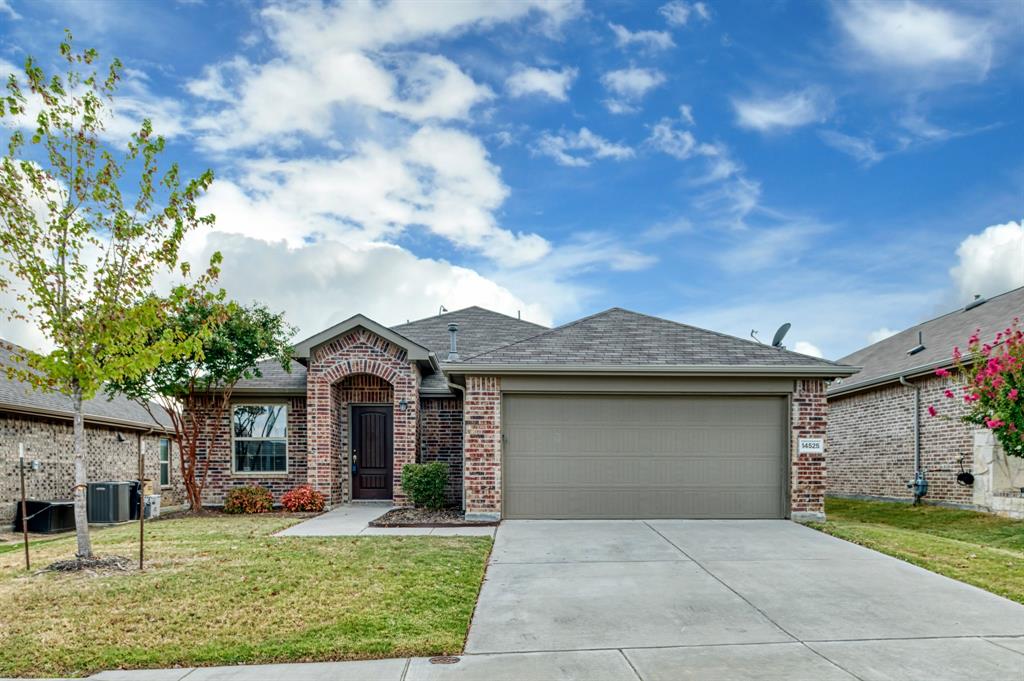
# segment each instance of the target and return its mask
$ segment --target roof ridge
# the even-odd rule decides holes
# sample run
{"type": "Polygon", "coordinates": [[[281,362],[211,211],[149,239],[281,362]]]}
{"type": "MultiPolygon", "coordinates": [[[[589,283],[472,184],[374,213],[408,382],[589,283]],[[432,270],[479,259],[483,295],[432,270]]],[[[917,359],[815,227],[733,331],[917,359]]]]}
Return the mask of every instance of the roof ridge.
{"type": "Polygon", "coordinates": [[[521,317],[512,317],[510,315],[477,305],[471,305],[466,307],[453,310],[447,310],[443,313],[435,315],[429,315],[418,319],[410,320],[406,322],[389,328],[393,329],[399,327],[415,324],[426,321],[469,310],[479,310],[504,317],[511,320],[540,327],[545,329],[550,328],[537,323],[522,319],[521,317]]]}
{"type": "Polygon", "coordinates": [[[620,308],[613,307],[607,309],[552,328],[547,328],[546,330],[525,338],[500,346],[485,351],[472,356],[467,357],[462,360],[464,362],[500,350],[505,349],[536,338],[568,328],[620,308]]]}

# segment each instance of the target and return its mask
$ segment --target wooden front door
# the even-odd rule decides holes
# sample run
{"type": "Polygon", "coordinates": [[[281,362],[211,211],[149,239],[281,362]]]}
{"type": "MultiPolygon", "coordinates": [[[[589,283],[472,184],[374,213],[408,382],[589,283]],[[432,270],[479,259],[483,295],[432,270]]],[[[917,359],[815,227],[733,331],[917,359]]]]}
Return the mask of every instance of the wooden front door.
{"type": "Polygon", "coordinates": [[[391,499],[393,494],[393,414],[391,405],[378,406],[352,406],[351,411],[351,449],[353,480],[353,499],[391,499]]]}

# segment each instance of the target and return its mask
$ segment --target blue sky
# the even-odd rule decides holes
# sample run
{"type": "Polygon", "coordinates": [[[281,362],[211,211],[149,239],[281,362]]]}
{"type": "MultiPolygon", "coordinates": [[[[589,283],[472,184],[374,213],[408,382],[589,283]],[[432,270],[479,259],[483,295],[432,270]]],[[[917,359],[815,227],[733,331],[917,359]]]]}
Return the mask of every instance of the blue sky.
{"type": "MultiPolygon", "coordinates": [[[[263,299],[310,334],[359,311],[389,324],[475,303],[544,323],[560,323],[615,305],[740,335],[756,329],[766,338],[785,320],[794,323],[788,347],[835,358],[972,297],[1024,285],[1024,137],[1021,126],[1023,9],[1020,3],[830,2],[455,2],[262,4],[253,2],[33,2],[0,0],[0,71],[10,72],[30,54],[51,65],[63,27],[130,69],[108,128],[110,143],[122,144],[129,128],[145,115],[169,138],[171,154],[193,173],[213,167],[218,179],[202,207],[217,214],[217,228],[190,238],[185,253],[197,262],[219,249],[227,258],[221,283],[238,299],[263,299]]],[[[38,344],[31,331],[6,325],[0,332],[14,340],[38,344]]]]}

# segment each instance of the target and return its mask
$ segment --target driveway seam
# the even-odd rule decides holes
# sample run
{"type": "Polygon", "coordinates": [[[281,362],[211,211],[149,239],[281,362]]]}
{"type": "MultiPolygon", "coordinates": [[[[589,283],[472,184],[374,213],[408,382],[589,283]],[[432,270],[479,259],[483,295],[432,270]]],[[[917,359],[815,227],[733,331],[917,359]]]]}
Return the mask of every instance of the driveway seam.
{"type": "Polygon", "coordinates": [[[672,546],[684,556],[690,560],[702,570],[759,613],[781,631],[795,641],[803,642],[787,630],[770,617],[762,610],[712,572],[705,567],[702,563],[691,556],[660,532],[645,521],[644,524],[651,530],[672,546]]]}
{"type": "Polygon", "coordinates": [[[626,663],[633,672],[639,681],[645,681],[641,675],[627,655],[623,649],[617,649],[620,654],[626,663]]]}
{"type": "Polygon", "coordinates": [[[405,681],[406,678],[411,665],[412,659],[411,657],[407,658],[404,664],[402,673],[400,677],[400,681],[405,681]]]}
{"type": "Polygon", "coordinates": [[[1024,656],[1024,652],[1019,650],[1002,645],[994,640],[986,637],[979,637],[983,640],[1002,649],[1010,651],[1018,654],[1024,656]]]}

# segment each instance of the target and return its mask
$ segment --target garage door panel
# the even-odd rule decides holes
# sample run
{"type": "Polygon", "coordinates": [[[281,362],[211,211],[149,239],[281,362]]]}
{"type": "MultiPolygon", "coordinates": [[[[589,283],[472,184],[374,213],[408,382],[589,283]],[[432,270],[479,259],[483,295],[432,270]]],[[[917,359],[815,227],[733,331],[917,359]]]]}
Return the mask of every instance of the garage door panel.
{"type": "Polygon", "coordinates": [[[503,454],[504,514],[510,518],[665,518],[669,517],[720,518],[784,517],[784,469],[785,401],[782,397],[551,395],[505,395],[504,400],[503,454]]]}

